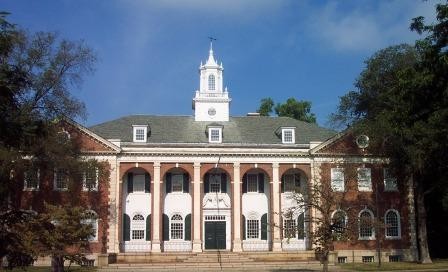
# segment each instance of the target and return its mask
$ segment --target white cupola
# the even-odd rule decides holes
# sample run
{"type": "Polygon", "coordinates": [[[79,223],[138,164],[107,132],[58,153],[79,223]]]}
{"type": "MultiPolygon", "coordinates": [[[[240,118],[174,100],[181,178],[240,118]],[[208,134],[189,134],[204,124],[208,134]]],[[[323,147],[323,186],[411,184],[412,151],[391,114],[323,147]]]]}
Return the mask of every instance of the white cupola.
{"type": "Polygon", "coordinates": [[[231,100],[226,87],[223,91],[223,69],[222,62],[219,66],[214,57],[212,43],[211,41],[208,61],[204,64],[201,63],[199,68],[200,78],[200,83],[199,90],[196,90],[193,100],[193,108],[195,115],[195,121],[229,121],[229,105],[231,100]]]}

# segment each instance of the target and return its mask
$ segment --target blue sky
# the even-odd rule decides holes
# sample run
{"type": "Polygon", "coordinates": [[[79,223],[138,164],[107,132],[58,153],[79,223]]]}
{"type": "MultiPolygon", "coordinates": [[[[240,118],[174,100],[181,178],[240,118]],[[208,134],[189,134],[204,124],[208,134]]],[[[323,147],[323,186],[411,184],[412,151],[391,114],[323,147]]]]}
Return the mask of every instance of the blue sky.
{"type": "Polygon", "coordinates": [[[436,1],[388,0],[319,1],[271,0],[186,0],[182,1],[172,0],[58,0],[2,0],[0,10],[10,11],[9,21],[31,31],[57,31],[61,37],[73,40],[83,40],[98,54],[95,74],[86,77],[81,87],[73,89],[72,93],[86,103],[88,119],[80,122],[88,126],[132,114],[181,115],[192,115],[191,102],[199,83],[198,66],[207,59],[209,46],[208,36],[217,37],[214,47],[215,56],[224,66],[224,83],[228,88],[232,101],[230,110],[233,117],[256,111],[262,97],[271,97],[277,102],[283,102],[289,97],[312,102],[312,111],[316,113],[320,125],[327,126],[328,115],[335,111],[339,97],[353,88],[353,83],[363,68],[365,60],[376,51],[387,46],[404,42],[413,42],[418,36],[408,30],[411,18],[421,15],[433,20],[436,1]]]}

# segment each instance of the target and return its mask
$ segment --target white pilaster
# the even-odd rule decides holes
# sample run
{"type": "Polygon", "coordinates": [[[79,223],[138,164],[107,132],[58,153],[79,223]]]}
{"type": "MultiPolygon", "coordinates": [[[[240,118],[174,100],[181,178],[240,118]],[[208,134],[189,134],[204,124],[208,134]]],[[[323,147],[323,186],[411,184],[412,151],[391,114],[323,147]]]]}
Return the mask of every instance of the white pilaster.
{"type": "Polygon", "coordinates": [[[112,237],[108,243],[108,253],[118,253],[120,249],[119,248],[119,236],[120,224],[119,220],[120,214],[119,205],[121,196],[120,195],[121,179],[120,177],[119,164],[116,158],[113,160],[109,161],[110,168],[111,166],[109,179],[111,182],[110,187],[111,189],[109,195],[109,218],[108,220],[111,227],[108,231],[108,237],[112,237]]]}
{"type": "Polygon", "coordinates": [[[161,252],[160,241],[160,226],[161,222],[160,217],[160,182],[161,184],[160,175],[160,162],[154,162],[154,166],[153,191],[153,206],[154,208],[152,212],[152,217],[153,227],[152,232],[153,236],[152,245],[152,252],[161,252]]]}
{"type": "Polygon", "coordinates": [[[234,163],[233,188],[233,204],[232,206],[234,218],[233,223],[234,223],[233,242],[233,252],[242,252],[241,237],[241,193],[240,186],[241,182],[240,175],[240,163],[234,163]]]}
{"type": "Polygon", "coordinates": [[[193,252],[202,252],[202,248],[201,233],[200,234],[201,226],[200,220],[201,218],[201,197],[200,190],[201,184],[200,167],[201,167],[200,163],[195,162],[194,165],[193,189],[193,220],[194,224],[193,243],[193,252]]]}
{"type": "Polygon", "coordinates": [[[280,186],[279,169],[279,164],[277,163],[273,163],[272,166],[273,171],[272,176],[273,177],[272,182],[273,182],[272,186],[273,210],[272,208],[273,216],[273,222],[274,226],[273,231],[273,251],[281,251],[282,249],[281,244],[280,229],[281,225],[280,214],[280,198],[279,200],[280,194],[279,190],[280,186]]]}

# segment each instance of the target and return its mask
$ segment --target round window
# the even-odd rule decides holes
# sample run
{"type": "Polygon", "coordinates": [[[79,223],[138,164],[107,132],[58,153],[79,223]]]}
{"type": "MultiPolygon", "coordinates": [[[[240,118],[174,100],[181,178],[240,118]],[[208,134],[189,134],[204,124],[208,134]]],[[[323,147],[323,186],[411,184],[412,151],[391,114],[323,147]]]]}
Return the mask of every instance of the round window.
{"type": "Polygon", "coordinates": [[[216,110],[212,107],[208,109],[208,113],[210,116],[214,116],[216,114],[216,110]]]}
{"type": "Polygon", "coordinates": [[[368,147],[369,143],[369,137],[366,135],[359,135],[356,139],[356,144],[357,144],[359,148],[364,148],[368,147]]]}

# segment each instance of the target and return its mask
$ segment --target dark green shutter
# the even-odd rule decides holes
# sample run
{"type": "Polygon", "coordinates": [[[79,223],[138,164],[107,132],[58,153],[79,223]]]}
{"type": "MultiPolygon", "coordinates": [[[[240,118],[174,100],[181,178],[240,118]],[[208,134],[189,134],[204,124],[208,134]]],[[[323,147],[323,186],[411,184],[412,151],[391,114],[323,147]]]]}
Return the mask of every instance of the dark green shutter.
{"type": "Polygon", "coordinates": [[[226,193],[227,191],[227,175],[224,173],[222,173],[221,176],[221,193],[226,193]]]}
{"type": "Polygon", "coordinates": [[[258,175],[258,186],[259,184],[258,189],[259,193],[264,193],[264,175],[265,174],[261,173],[259,174],[258,175]]]}
{"type": "Polygon", "coordinates": [[[284,193],[285,189],[284,191],[285,184],[283,183],[285,183],[284,178],[284,174],[281,179],[281,193],[284,193]]]}
{"type": "Polygon", "coordinates": [[[150,193],[150,177],[148,173],[145,173],[145,193],[150,193]]]}
{"type": "Polygon", "coordinates": [[[151,215],[148,215],[146,219],[146,241],[150,241],[151,239],[151,215]]]}
{"type": "Polygon", "coordinates": [[[208,173],[206,173],[204,177],[204,194],[207,193],[209,193],[209,184],[210,174],[208,173]]]}
{"type": "Polygon", "coordinates": [[[188,193],[189,191],[189,175],[186,173],[184,173],[183,176],[183,191],[184,193],[188,193]]]}
{"type": "Polygon", "coordinates": [[[128,194],[133,192],[133,173],[128,173],[127,178],[128,176],[127,181],[127,190],[128,194]]]}
{"type": "Polygon", "coordinates": [[[298,216],[297,223],[297,238],[300,239],[304,239],[305,235],[304,224],[304,213],[302,213],[298,216]]]}
{"type": "Polygon", "coordinates": [[[242,225],[243,235],[243,240],[246,240],[246,220],[244,215],[242,215],[242,223],[243,227],[242,225]]]}
{"type": "Polygon", "coordinates": [[[171,173],[167,173],[166,176],[166,193],[170,193],[171,191],[171,173]]]}
{"type": "Polygon", "coordinates": [[[247,193],[247,174],[244,174],[243,177],[242,188],[243,186],[242,191],[243,195],[245,193],[247,193]]]}
{"type": "Polygon", "coordinates": [[[188,214],[185,218],[185,240],[187,241],[191,241],[191,214],[188,214]]]}
{"type": "Polygon", "coordinates": [[[300,188],[300,174],[294,174],[294,179],[295,191],[298,192],[299,192],[300,188]]]}
{"type": "Polygon", "coordinates": [[[267,213],[265,213],[261,218],[261,239],[263,240],[267,240],[268,227],[267,220],[267,213]]]}
{"type": "Polygon", "coordinates": [[[169,219],[168,215],[164,214],[163,215],[163,241],[169,241],[169,219]]]}
{"type": "Polygon", "coordinates": [[[130,219],[129,215],[125,214],[123,214],[123,240],[126,241],[130,241],[130,219]]]}

